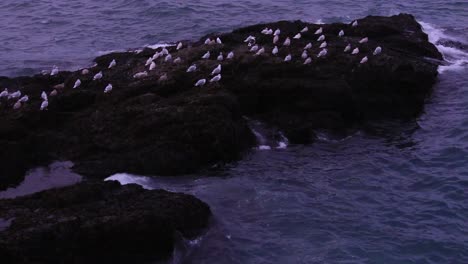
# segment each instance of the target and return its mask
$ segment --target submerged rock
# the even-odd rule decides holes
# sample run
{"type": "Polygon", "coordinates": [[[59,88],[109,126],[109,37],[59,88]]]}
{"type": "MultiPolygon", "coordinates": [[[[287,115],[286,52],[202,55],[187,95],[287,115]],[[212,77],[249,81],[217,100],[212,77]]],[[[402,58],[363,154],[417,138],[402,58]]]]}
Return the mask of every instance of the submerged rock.
{"type": "Polygon", "coordinates": [[[32,77],[0,78],[0,88],[19,89],[30,97],[30,101],[14,112],[11,101],[0,100],[0,187],[17,182],[28,168],[55,160],[72,160],[76,165],[74,170],[86,176],[105,177],[117,172],[129,172],[143,174],[175,175],[193,172],[220,162],[227,162],[238,159],[255,144],[255,139],[243,116],[249,116],[279,128],[292,143],[308,143],[314,140],[314,129],[343,130],[371,120],[389,118],[413,118],[420,113],[436,79],[438,63],[442,57],[412,15],[402,14],[390,17],[368,17],[358,20],[358,27],[340,23],[324,25],[284,21],[241,28],[226,34],[210,34],[193,43],[188,42],[178,51],[175,46],[166,48],[174,58],[181,57],[181,63],[166,62],[161,48],[155,50],[147,48],[138,53],[130,52],[107,54],[96,59],[97,66],[89,69],[90,74],[82,76],[81,71],[60,73],[55,76],[36,75],[32,77]],[[39,111],[41,90],[49,92],[64,82],[65,87],[49,100],[48,111],[39,111]],[[218,64],[222,65],[222,80],[194,88],[196,80],[213,78],[209,75],[218,64]],[[327,43],[327,54],[318,58],[321,44],[314,33],[320,26],[327,43]],[[235,54],[233,59],[218,61],[214,55],[209,59],[201,59],[208,50],[212,54],[235,54]],[[277,44],[273,44],[274,36],[260,33],[265,27],[281,31],[277,44]],[[264,49],[264,53],[255,55],[244,41],[249,36],[255,36],[247,41],[264,49]],[[312,62],[304,65],[303,49],[309,42],[313,45],[307,52],[312,62]],[[357,56],[343,51],[348,44],[360,50],[357,56]],[[207,38],[213,39],[222,38],[222,44],[203,44],[207,38]],[[104,95],[103,90],[108,83],[114,84],[112,93],[104,95]],[[151,72],[145,65],[150,59],[158,65],[151,72]],[[310,30],[301,34],[300,40],[291,38],[307,26],[310,30]],[[93,81],[92,76],[102,70],[103,79],[93,81]],[[147,76],[140,78],[132,77],[137,73],[147,71],[147,76]],[[287,36],[291,39],[290,46],[281,46],[287,36]],[[279,45],[278,55],[271,55],[274,45],[279,45]],[[80,88],[72,89],[77,78],[81,80],[80,88]],[[109,63],[114,59],[119,63],[109,70],[109,63]],[[187,72],[188,66],[197,65],[195,72],[187,72]],[[373,52],[379,46],[383,51],[374,57],[373,52]],[[284,57],[291,53],[291,61],[284,63],[284,57]],[[360,64],[363,56],[368,56],[368,62],[360,64]],[[337,36],[342,29],[345,36],[337,36]],[[359,43],[366,36],[369,41],[359,43]]]}
{"type": "Polygon", "coordinates": [[[116,182],[101,182],[99,183],[83,183],[70,187],[49,190],[32,195],[12,200],[0,200],[0,219],[7,219],[9,225],[0,226],[0,254],[2,263],[148,263],[171,257],[176,239],[180,234],[188,239],[197,236],[209,224],[210,210],[206,204],[192,196],[160,190],[146,190],[136,185],[121,186],[116,182]]]}

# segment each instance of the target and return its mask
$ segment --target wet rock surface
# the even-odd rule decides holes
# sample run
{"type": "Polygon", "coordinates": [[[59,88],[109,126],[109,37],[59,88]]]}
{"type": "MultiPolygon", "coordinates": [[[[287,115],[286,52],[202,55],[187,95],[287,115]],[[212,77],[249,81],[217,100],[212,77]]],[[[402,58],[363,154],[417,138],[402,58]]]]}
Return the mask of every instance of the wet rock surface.
{"type": "Polygon", "coordinates": [[[201,201],[190,195],[169,192],[162,190],[146,190],[136,185],[121,186],[118,182],[86,182],[70,187],[50,190],[11,200],[0,200],[0,256],[3,263],[146,263],[169,258],[180,235],[188,239],[198,236],[208,224],[211,213],[209,207],[201,201]]]}
{"type": "Polygon", "coordinates": [[[86,176],[105,177],[117,172],[127,172],[152,175],[175,175],[194,172],[217,163],[229,162],[238,159],[256,143],[244,116],[265,122],[280,129],[292,143],[309,143],[314,141],[314,129],[344,130],[369,121],[388,118],[413,118],[423,111],[424,103],[436,80],[438,63],[442,58],[413,16],[404,14],[391,17],[368,17],[358,20],[358,27],[340,23],[323,25],[283,21],[238,29],[226,34],[211,34],[196,42],[183,42],[184,47],[177,51],[175,46],[167,48],[175,60],[179,56],[182,62],[167,61],[162,57],[155,60],[156,68],[150,72],[145,63],[156,51],[148,48],[138,53],[130,52],[107,54],[96,59],[97,66],[89,69],[90,73],[85,75],[80,72],[60,72],[57,76],[37,75],[32,77],[0,78],[0,88],[8,87],[10,91],[20,90],[31,98],[19,109],[13,110],[14,100],[0,99],[0,188],[19,182],[27,169],[56,160],[71,160],[76,164],[75,171],[86,176]],[[218,64],[222,65],[222,80],[199,87],[193,85],[201,78],[211,79],[210,73],[218,64]],[[273,36],[259,33],[265,28],[282,29],[278,43],[279,53],[275,56],[271,54],[273,36]],[[265,53],[255,57],[243,40],[249,35],[256,36],[256,44],[265,49],[265,53]],[[318,59],[317,54],[322,50],[314,32],[321,27],[327,43],[327,55],[318,59]],[[50,96],[47,110],[39,111],[41,90],[49,93],[56,89],[59,95],[50,96]],[[305,45],[310,42],[313,47],[307,52],[313,61],[305,66],[301,57],[305,45]],[[231,60],[217,61],[216,58],[221,51],[225,57],[232,50],[236,56],[231,60]],[[359,54],[343,53],[347,44],[360,49],[359,54]],[[204,45],[207,37],[222,39],[222,44],[204,45]],[[292,37],[305,27],[309,28],[298,41],[292,37]],[[147,77],[134,78],[135,73],[148,71],[147,77]],[[185,72],[192,63],[198,65],[195,72],[185,72]],[[93,76],[102,70],[103,79],[93,81],[93,76]],[[282,45],[286,37],[291,37],[291,46],[286,47],[282,45]],[[382,47],[382,54],[371,55],[377,46],[382,47]],[[104,89],[111,82],[114,90],[105,94],[104,89]],[[208,50],[212,54],[209,60],[200,59],[208,50]],[[77,78],[83,82],[79,88],[72,89],[77,78]],[[108,70],[108,65],[114,58],[118,65],[108,70]],[[368,56],[368,63],[359,64],[363,56],[368,56]],[[291,62],[283,62],[288,53],[292,56],[291,62]],[[370,38],[367,43],[358,43],[364,37],[370,38]],[[345,32],[344,37],[337,37],[340,30],[345,32]],[[54,87],[63,83],[65,88],[54,87]],[[160,79],[165,75],[167,80],[160,79]]]}

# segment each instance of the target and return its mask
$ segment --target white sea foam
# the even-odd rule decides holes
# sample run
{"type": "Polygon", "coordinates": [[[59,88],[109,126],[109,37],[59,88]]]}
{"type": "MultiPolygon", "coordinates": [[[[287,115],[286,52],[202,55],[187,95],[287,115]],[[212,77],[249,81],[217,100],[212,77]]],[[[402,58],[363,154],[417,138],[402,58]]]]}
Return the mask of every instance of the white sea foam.
{"type": "Polygon", "coordinates": [[[141,176],[137,176],[125,173],[117,173],[105,179],[104,181],[117,181],[121,184],[123,185],[130,184],[137,184],[141,186],[146,189],[152,189],[149,183],[151,182],[150,178],[149,177],[141,176]]]}
{"type": "Polygon", "coordinates": [[[429,23],[423,22],[418,22],[422,25],[424,32],[428,34],[429,41],[434,44],[439,51],[443,56],[446,63],[447,64],[439,66],[438,71],[441,74],[448,71],[459,71],[468,67],[468,53],[462,50],[449,46],[442,41],[462,42],[454,36],[451,36],[445,33],[445,30],[437,27],[429,23]]]}

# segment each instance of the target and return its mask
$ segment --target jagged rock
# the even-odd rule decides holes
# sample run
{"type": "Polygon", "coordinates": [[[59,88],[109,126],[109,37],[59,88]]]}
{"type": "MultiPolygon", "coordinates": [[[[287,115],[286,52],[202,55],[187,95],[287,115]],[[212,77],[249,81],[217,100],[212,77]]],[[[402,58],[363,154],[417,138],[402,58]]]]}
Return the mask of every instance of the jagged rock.
{"type": "Polygon", "coordinates": [[[437,66],[442,57],[412,15],[402,14],[390,17],[368,17],[358,20],[359,27],[338,23],[326,25],[315,25],[299,21],[291,22],[283,21],[252,26],[235,30],[231,33],[209,35],[194,43],[187,42],[179,52],[174,46],[168,48],[173,57],[182,57],[182,63],[165,62],[163,57],[156,59],[157,67],[150,72],[144,63],[156,52],[148,48],[139,53],[127,52],[104,55],[95,60],[97,64],[88,75],[82,75],[81,71],[60,73],[53,77],[40,75],[10,79],[0,78],[0,87],[18,88],[30,96],[30,101],[18,111],[12,110],[12,102],[2,101],[0,107],[0,149],[5,150],[0,153],[0,187],[17,182],[28,168],[54,160],[63,159],[75,162],[74,170],[88,176],[104,177],[116,172],[171,175],[193,172],[219,162],[228,162],[240,158],[244,152],[254,145],[255,139],[242,115],[264,121],[282,130],[292,143],[308,143],[314,140],[314,129],[344,130],[370,120],[390,118],[413,118],[422,112],[425,98],[429,95],[437,76],[437,66]],[[311,29],[298,40],[294,39],[289,47],[279,46],[278,56],[271,55],[273,36],[260,34],[263,28],[281,29],[280,43],[299,32],[305,25],[311,29]],[[48,111],[39,111],[41,90],[51,91],[53,86],[65,82],[65,86],[49,103],[48,111]],[[202,87],[193,87],[196,81],[203,78],[210,79],[209,73],[221,62],[223,79],[218,83],[208,83],[202,87]],[[313,33],[319,27],[323,28],[329,50],[325,57],[317,58],[320,44],[313,33]],[[257,57],[250,53],[244,39],[250,35],[256,36],[256,43],[265,48],[265,53],[257,57]],[[304,65],[301,56],[304,46],[311,41],[313,46],[309,53],[312,57],[312,64],[304,65]],[[226,53],[234,51],[234,59],[220,62],[214,57],[221,52],[226,53]],[[348,43],[361,50],[357,56],[342,52],[348,43]],[[204,45],[206,37],[219,37],[224,44],[204,45]],[[92,82],[92,76],[99,71],[103,71],[103,79],[92,82]],[[134,74],[148,70],[148,77],[134,79],[134,74]],[[114,88],[112,93],[104,94],[103,89],[110,82],[114,88]],[[384,49],[378,57],[371,54],[378,45],[384,49]],[[198,71],[187,73],[186,69],[195,62],[198,71]],[[83,82],[78,89],[70,89],[78,78],[83,82]],[[208,50],[212,53],[211,60],[200,59],[208,50]],[[110,70],[106,68],[114,58],[118,64],[110,70]],[[285,54],[292,54],[292,62],[284,62],[285,54]],[[369,37],[368,43],[358,44],[363,37],[369,37]],[[359,63],[365,55],[370,59],[364,64],[359,63]],[[167,73],[167,80],[160,82],[159,77],[167,73]],[[341,29],[346,34],[341,38],[337,36],[341,29]]]}
{"type": "Polygon", "coordinates": [[[11,200],[0,200],[0,219],[9,222],[0,229],[0,256],[3,263],[146,263],[169,258],[173,251],[176,240],[180,235],[189,238],[199,235],[208,224],[211,211],[206,204],[190,195],[169,192],[161,190],[146,190],[137,185],[120,186],[118,182],[100,182],[98,183],[83,183],[70,187],[50,190],[11,200]]]}

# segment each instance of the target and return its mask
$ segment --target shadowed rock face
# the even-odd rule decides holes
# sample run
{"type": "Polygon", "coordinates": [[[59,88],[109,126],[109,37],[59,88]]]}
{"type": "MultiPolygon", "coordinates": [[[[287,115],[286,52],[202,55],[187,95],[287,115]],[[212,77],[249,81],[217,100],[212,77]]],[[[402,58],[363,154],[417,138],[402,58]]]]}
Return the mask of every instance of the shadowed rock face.
{"type": "Polygon", "coordinates": [[[308,143],[314,140],[314,129],[321,128],[339,131],[376,119],[393,118],[412,118],[420,114],[437,76],[437,63],[442,57],[412,16],[403,14],[391,17],[368,17],[358,20],[359,26],[355,27],[345,24],[315,25],[297,21],[257,25],[236,30],[231,33],[209,35],[194,43],[184,41],[184,48],[178,51],[173,47],[168,48],[174,59],[180,57],[183,61],[178,64],[157,59],[155,70],[149,71],[144,62],[156,52],[146,48],[140,53],[131,52],[109,54],[96,59],[97,66],[90,69],[90,74],[82,76],[81,71],[60,73],[56,76],[38,76],[0,79],[0,87],[7,87],[13,90],[19,89],[30,96],[30,101],[19,110],[11,109],[15,101],[1,101],[0,110],[0,187],[18,181],[31,166],[59,159],[72,160],[77,165],[74,170],[88,176],[104,177],[116,172],[173,175],[192,172],[218,162],[227,162],[238,159],[256,142],[242,115],[264,121],[282,130],[292,143],[308,143]],[[59,90],[58,96],[49,98],[48,111],[39,111],[41,90],[51,91],[53,86],[65,82],[65,88],[59,90]],[[218,83],[208,83],[202,87],[194,87],[195,82],[202,78],[211,78],[210,73],[219,63],[222,64],[222,80],[218,83]],[[281,29],[278,56],[271,55],[273,36],[259,33],[264,27],[281,29]],[[257,57],[250,53],[244,39],[249,35],[255,36],[257,44],[265,48],[265,53],[257,57]],[[314,32],[321,26],[328,45],[328,54],[322,58],[317,58],[320,42],[314,32]],[[305,65],[300,57],[307,42],[314,44],[309,53],[313,63],[305,65]],[[223,41],[223,45],[204,45],[205,38],[219,36],[223,41]],[[218,62],[216,58],[220,51],[225,55],[234,50],[235,59],[218,62]],[[361,50],[357,56],[342,52],[348,43],[361,50]],[[299,41],[291,38],[306,26],[310,29],[299,41]],[[147,78],[135,79],[132,75],[145,70],[149,72],[147,78]],[[100,81],[92,81],[93,75],[101,70],[104,76],[100,81]],[[108,95],[102,92],[109,82],[115,88],[108,95]],[[199,69],[193,73],[187,73],[186,68],[195,63],[199,69]],[[290,47],[281,46],[287,35],[292,39],[290,47]],[[377,57],[371,54],[378,45],[384,50],[377,57]],[[207,50],[212,53],[208,61],[200,59],[207,50]],[[78,78],[83,82],[78,89],[71,89],[78,78]],[[113,58],[117,61],[117,67],[106,69],[113,58]],[[292,62],[283,62],[287,54],[292,54],[292,62]],[[370,40],[362,45],[357,42],[366,36],[370,40]],[[359,63],[365,55],[370,59],[364,64],[359,63]],[[338,38],[339,30],[344,30],[346,36],[338,38]],[[165,74],[169,78],[165,81],[157,81],[165,74]]]}
{"type": "Polygon", "coordinates": [[[136,185],[121,186],[115,182],[101,182],[99,183],[84,183],[69,187],[51,190],[12,200],[0,200],[0,219],[8,220],[10,224],[7,228],[0,229],[0,255],[3,263],[145,263],[168,258],[172,254],[175,241],[175,231],[187,238],[192,238],[208,225],[210,210],[208,206],[193,196],[159,190],[146,190],[136,185]]]}

